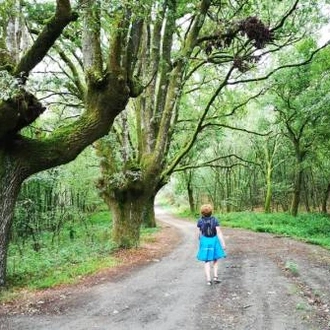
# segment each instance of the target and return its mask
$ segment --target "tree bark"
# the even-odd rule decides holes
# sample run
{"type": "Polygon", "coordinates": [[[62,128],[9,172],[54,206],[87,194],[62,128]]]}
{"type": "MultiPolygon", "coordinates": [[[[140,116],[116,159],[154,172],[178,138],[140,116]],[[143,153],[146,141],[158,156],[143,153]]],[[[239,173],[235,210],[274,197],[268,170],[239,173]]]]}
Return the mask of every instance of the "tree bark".
{"type": "Polygon", "coordinates": [[[186,171],[185,171],[182,178],[183,178],[184,184],[186,185],[188,200],[190,211],[191,214],[194,214],[196,206],[195,202],[193,184],[192,185],[193,178],[192,171],[190,170],[186,171]]]}
{"type": "Polygon", "coordinates": [[[52,136],[44,140],[34,140],[15,135],[12,139],[3,141],[0,145],[0,153],[3,159],[14,159],[15,161],[3,163],[0,169],[0,199],[0,213],[0,286],[5,285],[6,263],[7,252],[9,237],[9,230],[11,226],[13,218],[13,211],[16,199],[20,186],[24,179],[37,172],[66,163],[72,160],[86,147],[99,138],[107,133],[112,124],[114,119],[119,112],[124,109],[129,97],[119,86],[120,91],[114,92],[117,89],[114,83],[110,92],[105,91],[97,93],[97,100],[94,100],[92,93],[88,101],[93,102],[93,106],[88,107],[84,115],[72,125],[63,128],[58,131],[53,133],[52,136]],[[111,104],[110,108],[105,104],[111,104]],[[19,167],[12,164],[20,164],[19,167]]]}
{"type": "Polygon", "coordinates": [[[16,199],[20,189],[21,184],[23,180],[20,170],[18,166],[13,164],[9,158],[4,156],[0,158],[2,158],[3,162],[2,167],[0,170],[0,288],[4,286],[6,282],[7,258],[8,246],[10,238],[10,232],[16,199]]]}
{"type": "Polygon", "coordinates": [[[268,166],[266,176],[266,188],[265,207],[265,213],[270,213],[271,211],[272,190],[272,169],[270,168],[270,164],[268,164],[268,166]]]}
{"type": "Polygon", "coordinates": [[[309,196],[310,194],[310,190],[307,183],[306,173],[304,173],[303,180],[302,179],[303,188],[303,192],[304,202],[307,214],[311,212],[309,196]]]}
{"type": "Polygon", "coordinates": [[[194,214],[195,210],[195,206],[194,193],[191,183],[192,182],[188,182],[187,189],[189,205],[191,214],[194,214]]]}
{"type": "Polygon", "coordinates": [[[155,228],[156,226],[156,221],[155,217],[154,206],[155,197],[153,194],[152,196],[146,199],[143,210],[143,217],[142,221],[144,226],[148,228],[155,228]]]}
{"type": "MultiPolygon", "coordinates": [[[[290,212],[293,216],[297,216],[300,202],[301,190],[301,186],[303,174],[303,170],[300,169],[299,168],[295,174],[294,187],[293,192],[293,196],[291,205],[290,212]]],[[[300,167],[301,165],[299,162],[298,166],[300,167]]]]}
{"type": "Polygon", "coordinates": [[[326,214],[327,212],[327,202],[329,198],[330,192],[330,184],[329,182],[326,189],[325,189],[322,201],[322,213],[326,214]]]}
{"type": "Polygon", "coordinates": [[[232,185],[230,173],[229,171],[226,171],[225,177],[226,187],[225,192],[226,208],[226,212],[229,213],[231,212],[232,208],[232,206],[230,202],[229,201],[231,195],[232,185]]]}
{"type": "Polygon", "coordinates": [[[71,22],[77,20],[78,16],[76,13],[71,10],[70,0],[57,0],[57,5],[55,15],[50,19],[47,22],[30,49],[25,53],[16,67],[14,73],[17,77],[21,77],[23,82],[25,82],[30,72],[37,64],[41,62],[46,55],[50,49],[61,35],[65,27],[71,22]]]}
{"type": "Polygon", "coordinates": [[[140,240],[140,228],[143,221],[143,217],[146,199],[144,195],[137,194],[132,191],[127,191],[123,192],[119,192],[115,193],[115,198],[112,197],[104,198],[111,210],[112,218],[112,237],[118,248],[129,248],[138,247],[140,240]]]}

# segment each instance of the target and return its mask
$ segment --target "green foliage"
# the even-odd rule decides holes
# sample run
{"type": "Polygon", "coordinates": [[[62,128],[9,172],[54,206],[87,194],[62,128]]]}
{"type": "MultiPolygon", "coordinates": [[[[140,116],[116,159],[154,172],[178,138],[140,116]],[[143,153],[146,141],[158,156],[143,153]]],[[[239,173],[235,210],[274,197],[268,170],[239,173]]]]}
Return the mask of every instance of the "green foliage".
{"type": "Polygon", "coordinates": [[[27,15],[29,23],[33,22],[39,24],[45,24],[49,18],[50,19],[54,14],[55,10],[55,6],[54,2],[50,1],[44,1],[41,3],[34,3],[32,4],[27,1],[25,3],[25,15],[27,15]]]}
{"type": "Polygon", "coordinates": [[[159,227],[150,227],[152,228],[144,227],[142,224],[141,231],[141,241],[148,243],[153,243],[155,241],[154,234],[158,232],[159,231],[159,227]]]}
{"type": "MultiPolygon", "coordinates": [[[[177,211],[179,212],[176,212],[177,215],[183,218],[187,218],[191,217],[191,212],[189,210],[185,209],[181,209],[179,210],[177,211]]],[[[195,217],[199,217],[199,215],[197,211],[194,215],[195,217]]]]}
{"type": "Polygon", "coordinates": [[[19,92],[19,87],[18,80],[14,78],[5,70],[1,71],[0,72],[0,101],[3,100],[5,101],[10,99],[16,96],[19,92]]]}
{"type": "Polygon", "coordinates": [[[16,206],[13,226],[11,235],[13,240],[21,243],[30,237],[34,239],[37,249],[42,235],[46,231],[51,232],[55,240],[66,227],[72,228],[72,236],[76,224],[84,223],[86,214],[102,208],[103,203],[97,194],[95,186],[95,181],[98,174],[98,167],[95,165],[91,156],[91,149],[86,149],[75,161],[65,166],[55,168],[35,175],[26,180],[21,189],[16,206]]]}
{"type": "Polygon", "coordinates": [[[46,231],[41,234],[39,241],[40,247],[37,252],[34,247],[35,243],[31,237],[25,240],[23,247],[20,242],[11,244],[9,249],[8,266],[8,282],[11,287],[18,287],[27,286],[31,288],[50,287],[62,283],[71,283],[77,281],[79,276],[95,272],[99,269],[114,265],[116,262],[111,255],[115,247],[111,242],[110,225],[110,216],[108,212],[101,212],[94,215],[82,222],[75,225],[74,229],[74,235],[72,236],[72,228],[69,226],[65,226],[57,240],[53,241],[51,232],[46,231]]]}
{"type": "MultiPolygon", "coordinates": [[[[111,238],[111,216],[108,211],[101,211],[91,215],[83,222],[75,224],[74,228],[66,225],[57,240],[54,241],[51,232],[44,231],[40,237],[39,241],[40,247],[38,251],[35,250],[34,241],[32,237],[25,238],[23,247],[21,241],[10,244],[8,260],[8,285],[11,290],[15,290],[23,287],[31,289],[49,288],[61,284],[70,284],[78,282],[82,277],[96,272],[100,270],[118,265],[121,262],[113,256],[113,252],[116,251],[116,247],[111,238]],[[72,229],[74,230],[74,236],[72,236],[72,229]]],[[[141,233],[142,241],[153,242],[153,234],[157,232],[160,228],[142,228],[141,233]]]]}
{"type": "Polygon", "coordinates": [[[243,228],[261,232],[266,232],[288,236],[305,241],[306,242],[323,246],[330,249],[330,238],[328,233],[330,232],[330,220],[329,216],[319,214],[307,213],[301,214],[296,217],[286,213],[274,213],[268,214],[258,213],[243,212],[239,213],[231,213],[219,215],[222,225],[239,228],[243,228]]]}
{"type": "Polygon", "coordinates": [[[297,276],[299,275],[299,271],[298,266],[295,262],[288,260],[285,264],[285,269],[290,271],[293,276],[297,276]]]}
{"type": "Polygon", "coordinates": [[[296,309],[301,311],[305,311],[309,309],[308,305],[305,304],[307,303],[298,303],[297,302],[296,309]]]}

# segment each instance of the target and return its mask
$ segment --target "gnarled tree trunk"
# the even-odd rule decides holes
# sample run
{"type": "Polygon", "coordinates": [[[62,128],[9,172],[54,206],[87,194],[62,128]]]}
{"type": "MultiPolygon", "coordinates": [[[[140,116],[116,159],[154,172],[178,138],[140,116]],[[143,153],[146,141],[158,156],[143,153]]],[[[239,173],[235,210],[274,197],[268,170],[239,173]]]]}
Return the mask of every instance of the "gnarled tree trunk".
{"type": "Polygon", "coordinates": [[[327,186],[327,188],[325,189],[322,201],[322,207],[321,205],[322,211],[325,215],[327,212],[327,202],[329,198],[330,192],[330,182],[327,186]]]}
{"type": "Polygon", "coordinates": [[[111,197],[110,196],[104,197],[104,199],[110,208],[112,216],[112,237],[114,241],[119,248],[127,248],[138,247],[140,240],[140,228],[143,221],[143,217],[146,199],[142,194],[133,190],[126,190],[124,191],[117,191],[113,193],[111,197]]]}
{"type": "Polygon", "coordinates": [[[297,171],[295,174],[294,185],[293,192],[293,196],[291,204],[290,212],[293,216],[297,216],[300,202],[301,188],[302,179],[303,175],[303,171],[301,170],[297,170],[297,171]]]}
{"type": "Polygon", "coordinates": [[[156,227],[156,223],[154,207],[155,197],[153,193],[152,196],[151,196],[145,200],[144,204],[143,213],[143,220],[142,224],[146,227],[148,228],[152,228],[156,227]]]}
{"type": "Polygon", "coordinates": [[[7,157],[3,157],[3,162],[2,167],[0,171],[0,287],[4,286],[6,281],[7,258],[8,244],[9,246],[10,231],[12,223],[13,216],[16,199],[19,192],[23,177],[21,177],[19,169],[10,162],[7,157]]]}
{"type": "Polygon", "coordinates": [[[266,188],[265,207],[265,213],[270,213],[271,211],[272,192],[272,170],[270,166],[267,167],[266,180],[266,188]]]}

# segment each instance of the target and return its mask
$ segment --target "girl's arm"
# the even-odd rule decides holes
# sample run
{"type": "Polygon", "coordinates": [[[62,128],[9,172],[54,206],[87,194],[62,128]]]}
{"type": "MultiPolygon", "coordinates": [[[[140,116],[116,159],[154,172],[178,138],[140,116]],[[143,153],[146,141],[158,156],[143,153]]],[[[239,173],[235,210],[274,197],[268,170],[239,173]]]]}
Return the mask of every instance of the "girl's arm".
{"type": "Polygon", "coordinates": [[[197,223],[197,227],[196,236],[199,241],[201,234],[201,220],[199,219],[197,223]]]}
{"type": "Polygon", "coordinates": [[[197,228],[196,232],[196,236],[199,241],[201,234],[201,232],[200,228],[197,228]]]}
{"type": "Polygon", "coordinates": [[[216,227],[217,231],[217,234],[223,248],[224,249],[226,249],[226,246],[223,234],[219,226],[216,227]]]}

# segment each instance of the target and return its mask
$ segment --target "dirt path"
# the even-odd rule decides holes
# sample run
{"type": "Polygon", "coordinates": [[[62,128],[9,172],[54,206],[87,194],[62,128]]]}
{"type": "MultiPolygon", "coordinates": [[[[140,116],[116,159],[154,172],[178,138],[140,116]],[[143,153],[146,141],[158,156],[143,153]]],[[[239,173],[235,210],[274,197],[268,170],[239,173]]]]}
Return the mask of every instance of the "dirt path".
{"type": "Polygon", "coordinates": [[[213,329],[222,330],[330,330],[330,252],[323,249],[272,235],[248,232],[243,230],[223,229],[227,244],[228,258],[220,264],[220,276],[222,283],[210,287],[206,286],[203,271],[203,265],[195,259],[197,246],[194,224],[176,219],[158,209],[156,216],[171,227],[166,228],[167,237],[159,241],[164,244],[164,248],[153,252],[144,263],[147,267],[130,267],[122,268],[114,274],[102,274],[91,284],[55,291],[57,297],[46,301],[42,295],[31,305],[25,309],[5,306],[0,307],[0,330],[34,330],[38,329],[75,330],[91,329],[106,330],[205,330],[213,329]],[[181,234],[182,242],[169,254],[170,245],[178,242],[177,232],[181,234]]]}

